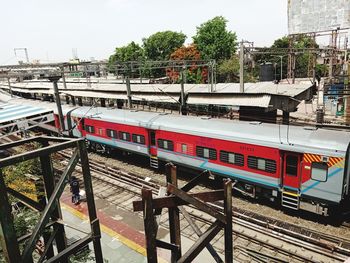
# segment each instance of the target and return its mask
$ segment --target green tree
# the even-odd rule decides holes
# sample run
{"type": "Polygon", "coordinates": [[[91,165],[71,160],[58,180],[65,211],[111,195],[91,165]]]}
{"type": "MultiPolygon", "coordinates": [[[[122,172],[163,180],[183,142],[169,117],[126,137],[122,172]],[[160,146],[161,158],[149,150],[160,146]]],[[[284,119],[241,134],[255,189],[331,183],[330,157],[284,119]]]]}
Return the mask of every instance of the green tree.
{"type": "Polygon", "coordinates": [[[113,66],[117,61],[121,62],[134,61],[139,61],[144,59],[144,51],[142,47],[133,41],[132,42],[125,46],[115,48],[115,53],[110,56],[109,59],[109,63],[108,63],[110,71],[114,72],[114,68],[113,66]]]}
{"type": "Polygon", "coordinates": [[[181,32],[167,31],[158,32],[148,37],[143,39],[143,46],[145,53],[146,59],[151,60],[168,60],[173,52],[184,44],[186,37],[186,35],[181,32]]]}
{"type": "Polygon", "coordinates": [[[239,71],[240,67],[239,63],[239,59],[237,55],[233,55],[230,59],[222,61],[223,62],[219,65],[218,66],[218,77],[220,83],[222,81],[227,82],[238,82],[239,80],[239,71]]]}
{"type": "Polygon", "coordinates": [[[125,46],[119,47],[115,49],[115,53],[116,54],[112,55],[114,60],[117,61],[125,62],[128,61],[138,61],[142,59],[143,59],[144,55],[143,48],[139,45],[133,41],[132,42],[125,46]]]}
{"type": "MultiPolygon", "coordinates": [[[[218,66],[218,81],[221,82],[239,82],[239,69],[240,71],[239,59],[238,55],[234,54],[230,59],[222,61],[218,66]]],[[[257,78],[255,70],[250,67],[245,67],[244,78],[244,82],[256,82],[257,78]]]]}
{"type": "Polygon", "coordinates": [[[194,44],[196,44],[198,49],[201,53],[203,59],[214,59],[219,62],[226,59],[230,59],[235,52],[237,47],[237,39],[236,34],[232,32],[227,30],[227,21],[223,16],[218,16],[200,25],[197,29],[197,33],[193,38],[194,44]]]}

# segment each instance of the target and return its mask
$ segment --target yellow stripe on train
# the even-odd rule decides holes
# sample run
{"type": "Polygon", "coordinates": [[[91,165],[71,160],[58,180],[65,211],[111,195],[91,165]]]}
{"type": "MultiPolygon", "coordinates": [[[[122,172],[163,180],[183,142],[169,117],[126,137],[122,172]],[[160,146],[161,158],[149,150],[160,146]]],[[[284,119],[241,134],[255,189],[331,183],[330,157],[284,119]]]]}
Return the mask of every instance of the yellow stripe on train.
{"type": "MultiPolygon", "coordinates": [[[[339,168],[344,168],[344,160],[343,158],[333,157],[329,157],[327,163],[328,167],[334,167],[332,166],[339,168]]],[[[305,153],[303,157],[303,161],[307,163],[317,162],[321,162],[322,160],[322,156],[320,155],[313,154],[309,154],[305,153]]]]}

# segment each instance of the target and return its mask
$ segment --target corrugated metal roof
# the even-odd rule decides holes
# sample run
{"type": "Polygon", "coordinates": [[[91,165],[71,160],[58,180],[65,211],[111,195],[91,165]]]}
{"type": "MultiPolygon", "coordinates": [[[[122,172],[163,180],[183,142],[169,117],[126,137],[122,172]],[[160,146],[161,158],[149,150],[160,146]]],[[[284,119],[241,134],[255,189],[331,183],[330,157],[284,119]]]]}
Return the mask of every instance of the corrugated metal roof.
{"type": "MultiPolygon", "coordinates": [[[[54,94],[53,90],[47,89],[48,90],[38,89],[31,89],[30,91],[31,93],[44,94],[50,94],[50,95],[54,94]]],[[[20,88],[12,88],[12,91],[27,93],[28,91],[28,89],[20,88]]]]}
{"type": "Polygon", "coordinates": [[[7,103],[0,105],[0,123],[3,123],[12,121],[25,118],[36,115],[50,112],[52,110],[50,110],[43,108],[31,106],[23,104],[10,104],[7,103]]]}
{"type": "Polygon", "coordinates": [[[98,98],[117,99],[122,99],[126,100],[127,98],[127,96],[123,94],[117,94],[105,92],[86,91],[72,91],[60,90],[60,94],[62,95],[66,95],[65,94],[77,97],[87,97],[98,98]]]}
{"type": "Polygon", "coordinates": [[[265,95],[257,96],[255,95],[238,97],[230,95],[228,95],[217,97],[212,97],[197,95],[194,94],[190,96],[189,97],[187,101],[188,104],[202,104],[206,105],[210,104],[217,105],[224,105],[243,106],[247,106],[262,107],[266,108],[269,107],[270,99],[271,101],[271,96],[269,95],[265,95]]]}
{"type": "MultiPolygon", "coordinates": [[[[155,113],[96,107],[74,107],[70,105],[62,105],[64,113],[73,109],[72,113],[78,116],[93,117],[112,122],[117,122],[157,129],[163,129],[214,138],[268,146],[284,150],[288,150],[326,155],[339,156],[344,156],[350,141],[350,133],[348,132],[323,129],[305,129],[304,127],[270,124],[266,123],[254,124],[247,122],[218,119],[201,119],[201,117],[173,115],[166,115],[159,113],[155,113]]],[[[29,105],[44,108],[48,111],[52,110],[57,111],[54,103],[21,99],[12,99],[8,96],[0,93],[0,100],[19,105],[29,105]]]]}
{"type": "Polygon", "coordinates": [[[177,96],[175,96],[163,94],[150,95],[146,94],[133,94],[132,97],[133,100],[141,100],[150,101],[163,102],[174,103],[178,103],[179,101],[179,97],[177,96]]]}
{"type": "MultiPolygon", "coordinates": [[[[295,96],[301,93],[312,86],[312,84],[305,83],[291,84],[283,83],[279,84],[275,84],[272,82],[259,82],[257,83],[245,83],[245,93],[263,93],[276,95],[295,96]]],[[[85,83],[67,83],[68,90],[80,90],[96,92],[106,92],[110,91],[119,92],[126,92],[126,84],[94,83],[90,83],[89,86],[85,83]]],[[[181,89],[181,84],[135,84],[131,86],[132,92],[153,93],[180,93],[181,89]]],[[[240,93],[240,83],[219,83],[214,85],[214,93],[240,93]]],[[[15,88],[36,89],[44,88],[48,90],[52,89],[52,83],[46,82],[23,82],[19,83],[14,83],[11,85],[15,88]]],[[[184,87],[186,93],[210,93],[210,84],[185,84],[184,87]]],[[[62,92],[65,90],[62,83],[58,83],[59,88],[62,92]]],[[[5,83],[0,86],[7,88],[7,84],[5,83]]]]}

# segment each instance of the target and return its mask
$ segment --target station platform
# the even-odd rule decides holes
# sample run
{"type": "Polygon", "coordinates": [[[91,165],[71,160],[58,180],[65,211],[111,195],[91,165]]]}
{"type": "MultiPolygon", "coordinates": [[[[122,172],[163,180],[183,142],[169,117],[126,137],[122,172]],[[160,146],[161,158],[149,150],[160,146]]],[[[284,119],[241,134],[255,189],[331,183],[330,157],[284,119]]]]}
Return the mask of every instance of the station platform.
{"type": "MultiPolygon", "coordinates": [[[[98,217],[100,221],[101,231],[101,242],[104,258],[108,263],[117,262],[140,263],[147,262],[146,253],[144,246],[144,235],[137,230],[129,226],[116,218],[112,217],[101,210],[97,202],[96,204],[97,208],[98,217]]],[[[78,239],[84,236],[90,229],[87,213],[87,206],[85,202],[81,202],[78,206],[71,203],[71,196],[67,194],[64,194],[61,199],[61,204],[63,220],[67,224],[66,233],[68,239],[78,239]]],[[[159,257],[158,262],[166,262],[168,261],[159,257]]],[[[91,243],[89,248],[93,250],[91,243]]]]}
{"type": "MultiPolygon", "coordinates": [[[[100,223],[102,236],[101,241],[104,258],[110,263],[118,262],[139,263],[147,262],[145,245],[145,241],[143,219],[137,214],[111,204],[108,200],[102,199],[95,196],[95,201],[97,213],[100,223]]],[[[78,238],[84,236],[84,230],[89,232],[89,227],[87,210],[87,206],[86,202],[82,202],[78,205],[71,204],[71,196],[67,190],[60,199],[64,222],[67,223],[66,234],[68,238],[78,238]]],[[[193,262],[197,263],[214,262],[208,251],[204,249],[193,262]]],[[[158,248],[158,263],[170,262],[170,252],[166,250],[158,248]]],[[[183,253],[189,249],[193,245],[193,241],[183,236],[181,237],[183,253]]],[[[169,241],[169,231],[161,227],[158,229],[158,239],[169,241]]],[[[92,249],[92,243],[89,248],[92,249]]]]}

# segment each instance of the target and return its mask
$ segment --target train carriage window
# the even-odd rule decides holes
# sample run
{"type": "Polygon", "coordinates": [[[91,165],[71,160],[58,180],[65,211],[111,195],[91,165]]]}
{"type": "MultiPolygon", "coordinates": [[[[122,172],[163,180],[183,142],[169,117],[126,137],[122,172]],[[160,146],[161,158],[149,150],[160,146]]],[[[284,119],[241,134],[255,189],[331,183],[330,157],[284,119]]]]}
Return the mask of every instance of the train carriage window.
{"type": "Polygon", "coordinates": [[[203,150],[203,157],[209,159],[209,149],[205,148],[203,150]]]}
{"type": "Polygon", "coordinates": [[[145,144],[145,136],[141,135],[133,134],[132,137],[132,141],[135,143],[141,144],[145,144]]]}
{"type": "Polygon", "coordinates": [[[90,133],[95,133],[95,129],[94,126],[89,125],[85,125],[85,131],[89,132],[90,133]]]}
{"type": "Polygon", "coordinates": [[[187,152],[187,145],[186,144],[182,144],[181,147],[181,152],[186,154],[187,152]]]}
{"type": "Polygon", "coordinates": [[[228,161],[229,163],[233,163],[234,165],[235,161],[235,154],[231,153],[228,153],[228,161]]]}
{"type": "Polygon", "coordinates": [[[196,154],[199,158],[200,157],[212,160],[216,160],[217,158],[217,153],[215,149],[202,147],[201,146],[197,146],[196,149],[196,154]]]}
{"type": "Polygon", "coordinates": [[[103,136],[103,129],[102,128],[98,128],[98,134],[102,136],[103,136]]]}
{"type": "Polygon", "coordinates": [[[107,136],[111,138],[115,138],[116,140],[117,136],[117,131],[115,130],[107,129],[106,132],[107,136]]]}
{"type": "Polygon", "coordinates": [[[220,151],[220,161],[223,162],[232,164],[240,166],[243,166],[244,164],[244,156],[241,154],[230,152],[224,151],[220,151]]]}
{"type": "Polygon", "coordinates": [[[158,147],[164,149],[171,151],[174,151],[174,145],[172,141],[168,140],[158,139],[158,147]]]}
{"type": "Polygon", "coordinates": [[[270,173],[275,173],[276,171],[276,161],[267,159],[265,159],[266,163],[265,161],[265,171],[266,171],[270,173]]]}
{"type": "Polygon", "coordinates": [[[119,138],[122,140],[126,141],[130,141],[130,133],[124,132],[119,132],[119,138]]]}
{"type": "Polygon", "coordinates": [[[257,169],[261,170],[265,170],[266,168],[266,163],[265,159],[258,159],[257,162],[257,169]]]}
{"type": "Polygon", "coordinates": [[[253,156],[248,156],[248,167],[252,169],[261,170],[270,173],[275,173],[276,171],[276,161],[270,159],[266,159],[253,156]]]}
{"type": "Polygon", "coordinates": [[[292,176],[297,176],[298,162],[298,157],[293,155],[288,155],[286,158],[286,174],[292,176]]]}
{"type": "Polygon", "coordinates": [[[313,162],[312,164],[311,177],[312,179],[318,181],[325,182],[327,181],[328,171],[328,167],[327,163],[323,162],[313,162]]]}

